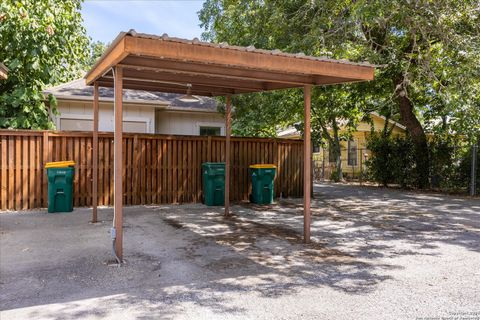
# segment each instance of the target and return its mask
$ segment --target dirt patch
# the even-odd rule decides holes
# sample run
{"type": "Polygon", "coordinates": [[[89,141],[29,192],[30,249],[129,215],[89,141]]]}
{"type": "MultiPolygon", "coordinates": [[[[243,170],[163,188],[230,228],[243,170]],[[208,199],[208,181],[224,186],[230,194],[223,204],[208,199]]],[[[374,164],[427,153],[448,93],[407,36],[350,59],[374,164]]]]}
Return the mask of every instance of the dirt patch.
{"type": "MultiPolygon", "coordinates": [[[[203,240],[210,239],[219,244],[228,246],[239,252],[243,252],[247,254],[248,258],[258,263],[272,267],[279,266],[284,266],[301,261],[318,263],[322,262],[345,263],[352,263],[355,259],[350,255],[346,254],[338,250],[329,248],[324,243],[316,242],[312,242],[308,244],[304,244],[302,234],[292,229],[278,225],[265,224],[257,221],[247,220],[239,216],[233,215],[228,217],[219,216],[214,219],[215,223],[226,225],[228,226],[227,231],[220,231],[216,234],[212,234],[203,236],[203,240]]],[[[212,268],[233,267],[229,264],[235,264],[239,261],[220,261],[213,264],[212,268]]],[[[186,228],[182,223],[172,218],[164,220],[170,225],[178,226],[186,228]]],[[[187,255],[191,258],[197,257],[196,251],[197,247],[187,250],[187,255]]]]}
{"type": "Polygon", "coordinates": [[[299,214],[294,211],[285,211],[285,209],[293,209],[302,210],[303,208],[303,204],[301,204],[285,200],[281,200],[277,202],[279,203],[261,205],[249,202],[245,202],[239,203],[239,205],[245,208],[250,209],[254,211],[260,212],[265,211],[277,211],[282,210],[282,213],[292,215],[294,215],[299,214]]]}
{"type": "Polygon", "coordinates": [[[226,240],[230,239],[233,245],[236,241],[237,243],[238,236],[242,236],[244,241],[246,236],[253,244],[258,237],[272,237],[288,241],[293,244],[301,243],[302,237],[299,233],[294,230],[276,225],[269,225],[249,220],[244,220],[234,215],[224,219],[224,220],[232,229],[235,232],[224,236],[228,236],[222,240],[226,240]]]}
{"type": "Polygon", "coordinates": [[[223,271],[231,269],[235,269],[240,270],[244,268],[249,265],[251,265],[254,263],[249,259],[245,258],[231,257],[225,257],[227,258],[222,258],[205,265],[205,267],[213,271],[223,271]]]}
{"type": "Polygon", "coordinates": [[[177,229],[181,229],[185,227],[178,221],[170,218],[164,218],[163,221],[167,224],[177,229]]]}

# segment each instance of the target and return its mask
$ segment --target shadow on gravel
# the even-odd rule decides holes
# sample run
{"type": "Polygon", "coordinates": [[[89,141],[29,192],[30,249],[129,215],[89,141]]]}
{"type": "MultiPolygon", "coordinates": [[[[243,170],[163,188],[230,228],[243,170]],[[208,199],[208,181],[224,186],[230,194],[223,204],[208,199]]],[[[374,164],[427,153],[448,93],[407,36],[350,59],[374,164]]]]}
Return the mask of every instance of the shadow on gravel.
{"type": "MultiPolygon", "coordinates": [[[[378,188],[330,184],[323,184],[315,188],[316,194],[313,214],[320,219],[343,220],[358,227],[367,226],[373,227],[368,233],[357,232],[349,233],[347,237],[357,237],[372,240],[392,239],[399,240],[427,249],[436,248],[436,243],[444,243],[459,246],[475,252],[480,252],[480,200],[437,194],[427,194],[382,188],[378,188]]],[[[369,252],[368,246],[359,251],[369,252]]],[[[420,254],[418,250],[411,254],[420,254]]],[[[407,250],[406,254],[410,254],[407,250]]]]}
{"type": "MultiPolygon", "coordinates": [[[[315,187],[316,195],[312,205],[312,227],[313,243],[306,245],[302,243],[302,215],[301,200],[283,201],[280,205],[258,206],[242,203],[231,210],[237,214],[227,218],[223,218],[221,208],[209,208],[201,205],[157,206],[137,208],[126,208],[125,241],[132,244],[125,250],[127,264],[120,268],[107,267],[103,263],[108,254],[108,247],[98,251],[98,244],[84,236],[84,251],[47,268],[26,267],[14,272],[2,272],[2,279],[0,300],[3,310],[59,303],[55,308],[36,308],[29,313],[29,318],[62,319],[75,319],[90,316],[106,317],[114,308],[129,308],[140,319],[157,319],[170,318],[182,312],[181,305],[188,303],[203,306],[216,313],[243,314],[246,310],[231,303],[228,296],[232,294],[247,294],[251,296],[276,297],[295,294],[301,289],[327,287],[354,295],[363,295],[374,291],[378,284],[393,278],[394,271],[403,268],[388,259],[400,256],[436,255],[439,242],[460,246],[478,252],[480,248],[478,213],[480,209],[479,201],[434,195],[404,193],[394,190],[376,189],[336,185],[323,185],[315,187]]],[[[93,231],[84,226],[70,232],[70,236],[93,231]]],[[[31,228],[42,228],[42,223],[35,223],[31,228]]]]}

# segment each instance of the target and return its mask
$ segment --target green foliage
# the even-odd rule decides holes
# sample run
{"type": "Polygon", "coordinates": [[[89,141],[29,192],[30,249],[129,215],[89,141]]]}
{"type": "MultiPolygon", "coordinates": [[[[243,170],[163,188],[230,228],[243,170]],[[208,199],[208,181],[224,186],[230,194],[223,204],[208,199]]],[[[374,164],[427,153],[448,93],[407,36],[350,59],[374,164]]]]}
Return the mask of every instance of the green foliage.
{"type": "Polygon", "coordinates": [[[103,54],[109,46],[111,44],[106,44],[100,41],[95,41],[90,43],[90,52],[88,60],[85,67],[85,70],[89,70],[93,67],[96,62],[103,54]]]}
{"type": "Polygon", "coordinates": [[[380,133],[372,132],[367,141],[367,147],[371,153],[369,158],[366,163],[367,167],[367,176],[372,180],[380,183],[386,186],[389,184],[398,184],[402,187],[411,186],[415,178],[415,173],[413,145],[410,139],[396,136],[394,137],[384,131],[380,133]]]}
{"type": "Polygon", "coordinates": [[[335,182],[339,182],[341,179],[339,170],[336,169],[332,171],[330,176],[330,180],[335,182]]]}
{"type": "MultiPolygon", "coordinates": [[[[431,166],[432,178],[432,187],[437,189],[453,191],[466,191],[471,182],[472,145],[468,141],[457,136],[450,136],[434,136],[429,145],[432,162],[431,166]]],[[[477,182],[480,178],[480,174],[477,168],[477,182]]]]}
{"type": "MultiPolygon", "coordinates": [[[[416,187],[417,176],[418,174],[414,159],[414,145],[409,137],[392,137],[391,133],[387,131],[380,133],[372,133],[367,140],[367,147],[372,151],[366,163],[367,167],[367,179],[378,182],[386,186],[390,184],[397,184],[404,188],[409,187],[416,187]]],[[[453,136],[433,136],[429,142],[429,151],[431,160],[429,169],[432,188],[447,191],[466,192],[469,186],[471,178],[471,162],[472,158],[471,149],[471,145],[465,140],[458,136],[453,136]]],[[[477,171],[478,178],[480,181],[480,172],[477,171]]]]}
{"type": "MultiPolygon", "coordinates": [[[[461,160],[459,164],[458,174],[456,182],[455,186],[457,190],[465,186],[465,183],[467,183],[469,189],[472,182],[471,167],[472,169],[472,154],[473,148],[468,148],[468,149],[464,156],[461,160]],[[460,184],[457,182],[461,182],[460,184]]],[[[479,195],[480,193],[480,166],[478,163],[480,160],[480,144],[477,149],[477,153],[476,184],[476,194],[479,195]]]]}
{"type": "Polygon", "coordinates": [[[55,112],[56,101],[54,97],[48,97],[46,102],[42,91],[49,85],[54,85],[71,80],[81,75],[82,68],[87,61],[89,41],[85,34],[80,13],[81,0],[66,0],[62,1],[50,0],[3,0],[0,5],[0,59],[9,69],[9,76],[8,80],[0,82],[0,128],[25,128],[38,129],[53,128],[48,111],[55,112]]]}
{"type": "Polygon", "coordinates": [[[240,136],[269,137],[275,137],[278,129],[285,126],[295,123],[301,120],[300,111],[303,107],[303,104],[298,104],[299,98],[302,94],[300,90],[292,89],[293,90],[279,91],[269,93],[247,94],[233,96],[232,103],[234,109],[232,130],[235,135],[240,136]]]}

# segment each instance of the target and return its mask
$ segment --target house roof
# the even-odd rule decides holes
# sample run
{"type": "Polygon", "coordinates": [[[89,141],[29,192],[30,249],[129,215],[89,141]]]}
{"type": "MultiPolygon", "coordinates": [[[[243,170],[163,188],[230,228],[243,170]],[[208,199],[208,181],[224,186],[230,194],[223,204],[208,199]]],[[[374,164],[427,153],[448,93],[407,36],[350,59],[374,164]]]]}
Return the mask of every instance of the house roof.
{"type": "Polygon", "coordinates": [[[8,77],[8,71],[9,71],[7,67],[2,63],[0,61],[0,79],[7,79],[8,77]]]}
{"type": "MultiPolygon", "coordinates": [[[[394,125],[403,130],[406,130],[406,127],[398,122],[395,121],[391,119],[389,119],[388,120],[389,123],[394,125]]],[[[378,117],[384,120],[384,121],[388,119],[386,118],[385,116],[381,115],[376,112],[370,112],[370,115],[373,115],[378,117]]]]}
{"type": "MultiPolygon", "coordinates": [[[[178,99],[183,95],[178,94],[129,89],[123,89],[124,103],[137,104],[145,104],[169,110],[184,111],[217,112],[217,100],[207,97],[196,97],[200,100],[197,102],[184,102],[178,99]]],[[[74,100],[93,101],[93,86],[87,86],[84,79],[78,79],[70,82],[46,89],[43,93],[54,95],[57,99],[64,100],[74,100]]],[[[106,87],[99,87],[99,100],[102,102],[113,102],[114,98],[114,89],[106,87]]]]}
{"type": "MultiPolygon", "coordinates": [[[[296,137],[301,135],[299,131],[293,126],[289,126],[289,127],[283,129],[277,132],[278,137],[296,137]]],[[[393,120],[389,119],[388,120],[388,122],[401,129],[402,130],[406,130],[405,126],[393,120]]],[[[383,119],[384,121],[387,120],[387,118],[381,115],[376,112],[370,112],[369,114],[376,117],[383,119]]],[[[346,121],[342,119],[339,119],[338,122],[339,125],[342,126],[346,125],[346,121]]]]}
{"type": "Polygon", "coordinates": [[[245,47],[234,46],[223,43],[219,44],[199,41],[198,39],[189,40],[171,37],[166,34],[159,36],[138,33],[132,30],[120,33],[84,78],[89,86],[96,82],[101,86],[114,87],[112,67],[117,67],[123,70],[123,88],[153,91],[183,93],[187,85],[191,85],[192,94],[207,96],[224,96],[236,94],[302,87],[306,85],[320,85],[372,80],[374,76],[374,66],[366,63],[354,63],[343,60],[335,60],[322,57],[307,56],[302,53],[293,54],[281,52],[280,50],[267,50],[257,49],[253,46],[245,47]]]}
{"type": "Polygon", "coordinates": [[[294,126],[290,126],[288,127],[283,129],[277,132],[278,137],[300,137],[300,133],[294,126]]]}

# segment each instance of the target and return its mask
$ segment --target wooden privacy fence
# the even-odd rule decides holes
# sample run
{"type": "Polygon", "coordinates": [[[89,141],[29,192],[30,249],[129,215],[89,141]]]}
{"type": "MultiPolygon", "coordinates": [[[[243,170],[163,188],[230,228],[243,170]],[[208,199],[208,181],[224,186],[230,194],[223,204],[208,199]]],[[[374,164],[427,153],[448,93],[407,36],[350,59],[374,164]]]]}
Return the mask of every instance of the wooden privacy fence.
{"type": "MultiPolygon", "coordinates": [[[[201,163],[209,161],[214,162],[224,161],[225,137],[181,136],[173,136],[142,134],[124,134],[123,147],[124,205],[132,205],[200,202],[202,189],[201,182],[201,163]]],[[[0,210],[20,210],[47,207],[47,178],[44,166],[47,161],[75,160],[74,195],[74,206],[92,206],[92,132],[22,131],[0,130],[0,210]]],[[[303,195],[303,141],[278,139],[240,138],[232,137],[231,146],[231,179],[230,196],[233,201],[247,200],[252,188],[248,171],[249,165],[257,163],[272,163],[278,166],[275,182],[276,196],[298,197],[303,195]]],[[[113,133],[99,133],[98,166],[98,205],[113,205],[113,133]]]]}

